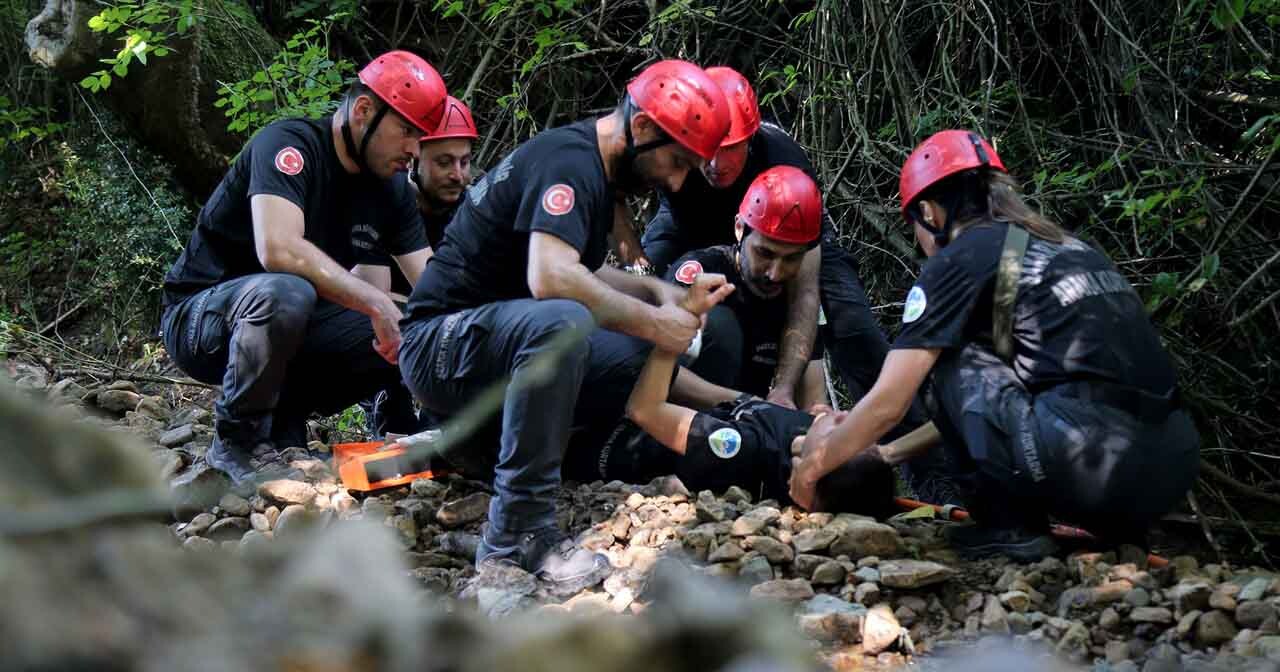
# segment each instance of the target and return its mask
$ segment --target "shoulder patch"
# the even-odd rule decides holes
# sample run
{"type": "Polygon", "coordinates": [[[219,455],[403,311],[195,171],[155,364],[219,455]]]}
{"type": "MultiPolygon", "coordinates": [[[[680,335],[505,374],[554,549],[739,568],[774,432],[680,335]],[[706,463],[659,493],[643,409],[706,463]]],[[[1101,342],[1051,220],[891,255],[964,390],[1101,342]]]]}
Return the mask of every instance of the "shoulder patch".
{"type": "Polygon", "coordinates": [[[284,174],[292,176],[297,175],[302,172],[304,165],[304,160],[302,155],[299,150],[292,146],[288,146],[279,150],[274,158],[274,164],[277,169],[284,174]]]}
{"type": "Polygon", "coordinates": [[[713,453],[717,456],[723,459],[730,459],[734,457],[739,453],[742,443],[741,436],[739,432],[731,428],[726,427],[715,431],[708,438],[709,445],[713,453]]]}
{"type": "Polygon", "coordinates": [[[703,271],[702,265],[697,260],[690,260],[683,263],[678,269],[674,275],[674,279],[678,282],[689,285],[692,285],[696,279],[703,271]]]}
{"type": "Polygon", "coordinates": [[[572,187],[562,182],[548,187],[543,193],[541,202],[544,210],[549,214],[555,216],[563,215],[572,211],[575,201],[575,193],[572,187]]]}
{"type": "Polygon", "coordinates": [[[918,286],[913,286],[908,295],[905,303],[903,315],[903,323],[909,323],[913,322],[921,317],[925,310],[927,305],[927,300],[924,290],[918,286]]]}

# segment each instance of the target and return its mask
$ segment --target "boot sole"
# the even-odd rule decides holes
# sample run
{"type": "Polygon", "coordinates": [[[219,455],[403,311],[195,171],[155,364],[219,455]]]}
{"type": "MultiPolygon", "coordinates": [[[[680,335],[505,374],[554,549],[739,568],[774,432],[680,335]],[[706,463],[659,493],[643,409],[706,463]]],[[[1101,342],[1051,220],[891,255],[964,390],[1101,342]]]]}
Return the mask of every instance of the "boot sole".
{"type": "Polygon", "coordinates": [[[978,559],[998,555],[1003,555],[1013,560],[1024,563],[1037,562],[1045,557],[1055,554],[1058,550],[1058,546],[1051,538],[1040,536],[1019,543],[997,542],[967,546],[952,546],[959,555],[968,559],[978,559]]]}

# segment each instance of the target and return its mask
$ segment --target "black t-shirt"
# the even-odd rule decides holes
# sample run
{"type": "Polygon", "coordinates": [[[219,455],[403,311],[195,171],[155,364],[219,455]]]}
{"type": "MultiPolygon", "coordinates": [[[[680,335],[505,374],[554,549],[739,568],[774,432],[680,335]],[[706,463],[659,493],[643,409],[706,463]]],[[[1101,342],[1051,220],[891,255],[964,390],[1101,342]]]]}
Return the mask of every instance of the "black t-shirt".
{"type": "MultiPolygon", "coordinates": [[[[1136,387],[1157,394],[1165,394],[1175,385],[1175,372],[1137,293],[1106,256],[1073,237],[1059,245],[1031,236],[1023,261],[1014,313],[1014,370],[1032,393],[1066,382],[1100,380],[1136,387]]],[[[993,295],[1007,224],[999,223],[976,226],[966,231],[929,260],[907,298],[901,332],[893,345],[894,349],[958,349],[973,341],[991,346],[993,295]]]]}
{"type": "MultiPolygon", "coordinates": [[[[352,244],[357,248],[357,263],[366,265],[390,267],[391,276],[391,292],[408,297],[413,288],[391,255],[376,238],[370,235],[370,231],[362,229],[354,234],[352,244]]],[[[449,223],[457,209],[456,205],[445,210],[426,213],[419,210],[426,238],[433,251],[438,248],[443,238],[445,228],[449,223]]]]}
{"type": "Polygon", "coordinates": [[[695,414],[683,456],[671,451],[630,421],[625,421],[604,431],[581,431],[572,435],[565,461],[565,478],[587,482],[598,479],[645,484],[657,476],[676,474],[693,492],[706,489],[720,492],[735,484],[754,494],[758,499],[773,498],[789,503],[790,452],[792,440],[808,431],[814,418],[806,413],[759,400],[753,400],[733,407],[728,404],[695,414]]]}
{"type": "Polygon", "coordinates": [[[368,174],[348,174],[343,168],[334,147],[329,120],[287,119],[267,125],[248,142],[200,212],[187,247],[165,277],[164,302],[167,306],[216,284],[247,275],[265,272],[256,253],[250,205],[251,196],[262,194],[280,196],[299,206],[304,212],[304,237],[346,269],[357,261],[353,240],[357,228],[382,241],[387,252],[399,256],[427,247],[413,192],[400,175],[384,181],[368,174]]]}
{"type": "MultiPolygon", "coordinates": [[[[690,250],[735,243],[734,218],[748,189],[755,178],[769,168],[782,165],[793,166],[802,170],[817,182],[817,177],[804,149],[778,126],[765,122],[750,140],[748,155],[741,174],[735,182],[724,188],[714,188],[700,171],[691,171],[678,192],[659,189],[659,213],[656,220],[669,215],[681,232],[683,239],[690,243],[690,250]]],[[[824,210],[823,227],[823,239],[832,239],[834,228],[824,210]]]]}
{"type": "Polygon", "coordinates": [[[406,322],[494,302],[531,297],[527,276],[530,236],[535,231],[552,234],[577,249],[581,256],[581,263],[593,272],[604,263],[607,252],[607,236],[613,225],[614,190],[606,177],[598,147],[595,120],[586,120],[543,132],[518,147],[476,183],[470,187],[409,301],[406,322]]]}
{"type": "MultiPolygon", "coordinates": [[[[723,274],[737,289],[722,303],[733,312],[744,333],[744,349],[739,390],[763,397],[767,395],[777,368],[781,337],[788,318],[788,302],[785,292],[771,298],[760,297],[743,280],[735,260],[736,246],[721,245],[692,251],[680,258],[667,271],[667,280],[685,286],[690,286],[697,275],[704,272],[723,274]]],[[[819,360],[824,356],[820,337],[813,348],[812,359],[819,360]]]]}

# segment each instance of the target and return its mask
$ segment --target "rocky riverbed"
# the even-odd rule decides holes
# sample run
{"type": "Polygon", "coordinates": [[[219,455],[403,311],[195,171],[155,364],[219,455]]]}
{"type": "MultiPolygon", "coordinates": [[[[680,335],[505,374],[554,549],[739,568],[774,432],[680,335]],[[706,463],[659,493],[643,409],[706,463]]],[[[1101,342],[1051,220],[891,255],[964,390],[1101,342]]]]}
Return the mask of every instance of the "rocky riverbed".
{"type": "MultiPolygon", "coordinates": [[[[724,493],[690,492],[673,476],[640,486],[620,483],[566,484],[560,494],[561,524],[610,559],[615,571],[601,585],[573,596],[549,595],[530,574],[512,568],[478,576],[471,562],[491,491],[486,484],[453,475],[361,497],[342,489],[325,458],[329,447],[318,442],[288,451],[290,472],[240,495],[228,492],[223,475],[204,466],[202,455],[212,435],[210,413],[198,404],[176,408],[155,392],[125,381],[88,390],[73,381],[49,382],[19,378],[29,393],[88,414],[79,424],[124,428],[150,449],[150,468],[163,479],[176,503],[169,521],[144,523],[198,563],[251,565],[280,546],[310,543],[322,530],[344,535],[342,521],[364,521],[384,530],[393,558],[373,566],[413,587],[404,601],[453,613],[474,613],[490,637],[501,638],[502,624],[564,616],[582,630],[560,645],[602,649],[681,640],[669,622],[674,612],[722,652],[706,661],[733,659],[725,647],[769,653],[772,666],[739,669],[803,669],[787,665],[817,665],[839,670],[923,669],[1280,670],[1280,576],[1260,569],[1205,563],[1192,556],[1173,557],[1167,567],[1151,568],[1138,548],[1083,552],[1030,564],[962,561],[945,545],[942,522],[926,519],[880,521],[852,515],[809,514],[734,488],[724,493]],[[768,648],[775,625],[780,632],[800,632],[798,659],[768,648]],[[609,638],[640,638],[624,646],[609,638]]],[[[381,586],[371,569],[338,567],[333,572],[381,586]]],[[[351,601],[349,584],[330,597],[338,608],[351,601]]],[[[730,669],[709,664],[683,669],[730,669]]],[[[313,608],[328,611],[322,596],[313,608]]]]}

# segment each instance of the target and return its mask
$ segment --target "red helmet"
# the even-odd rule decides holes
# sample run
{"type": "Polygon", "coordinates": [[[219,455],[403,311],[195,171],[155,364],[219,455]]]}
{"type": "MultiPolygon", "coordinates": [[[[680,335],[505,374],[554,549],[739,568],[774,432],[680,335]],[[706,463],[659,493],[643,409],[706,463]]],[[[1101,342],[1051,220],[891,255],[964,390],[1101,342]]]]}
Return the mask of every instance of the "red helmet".
{"type": "Polygon", "coordinates": [[[759,174],[750,185],[740,205],[738,216],[744,224],[765,236],[782,242],[796,244],[811,244],[817,240],[821,232],[822,200],[817,185],[803,170],[790,165],[780,165],[768,169],[759,174]]]}
{"type": "Polygon", "coordinates": [[[444,112],[447,93],[444,81],[433,67],[422,58],[406,51],[391,51],[377,57],[358,73],[359,80],[367,86],[388,105],[424,133],[429,133],[439,125],[444,112]]]}
{"type": "Polygon", "coordinates": [[[463,103],[452,96],[448,96],[445,111],[441,118],[439,125],[429,134],[421,137],[419,141],[424,141],[457,138],[478,139],[478,131],[469,108],[463,103]]]}
{"type": "Polygon", "coordinates": [[[694,64],[679,60],[665,60],[650,65],[627,85],[627,90],[636,106],[648,114],[673,140],[706,160],[712,159],[730,127],[729,106],[721,90],[703,69],[694,64]]]}
{"type": "Polygon", "coordinates": [[[901,210],[906,218],[908,208],[918,196],[932,185],[954,174],[973,168],[988,167],[1006,172],[1006,168],[992,146],[977,134],[962,130],[945,130],[932,135],[914,150],[904,163],[900,177],[901,210]]]}
{"type": "Polygon", "coordinates": [[[728,134],[722,142],[721,146],[730,146],[749,139],[760,128],[761,120],[755,92],[745,77],[731,68],[718,66],[706,69],[706,73],[716,82],[728,101],[731,122],[728,134]]]}

